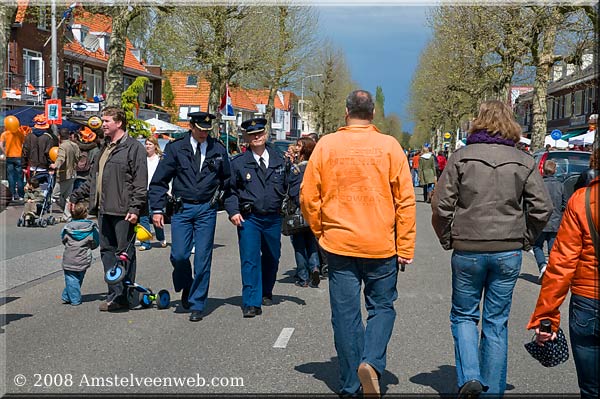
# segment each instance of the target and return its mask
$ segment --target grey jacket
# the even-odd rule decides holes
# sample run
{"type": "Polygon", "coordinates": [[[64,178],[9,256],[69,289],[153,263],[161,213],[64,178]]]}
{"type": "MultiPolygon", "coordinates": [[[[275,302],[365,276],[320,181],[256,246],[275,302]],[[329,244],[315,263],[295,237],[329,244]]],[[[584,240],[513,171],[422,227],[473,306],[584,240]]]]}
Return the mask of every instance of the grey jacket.
{"type": "Polygon", "coordinates": [[[536,167],[533,157],[513,147],[499,144],[476,143],[467,145],[452,155],[438,182],[432,201],[432,224],[443,248],[477,252],[505,251],[519,249],[528,250],[542,230],[552,213],[553,206],[540,174],[536,167]]]}
{"type": "Polygon", "coordinates": [[[60,144],[56,161],[54,162],[56,167],[56,174],[59,182],[74,178],[76,174],[75,168],[80,157],[80,150],[76,143],[69,140],[65,140],[60,144]]]}
{"type": "Polygon", "coordinates": [[[64,270],[77,271],[83,271],[90,267],[92,262],[92,250],[99,246],[99,233],[96,224],[92,221],[84,219],[80,220],[74,220],[66,224],[61,232],[61,238],[65,247],[63,255],[62,264],[64,270]]]}
{"type": "Polygon", "coordinates": [[[543,229],[543,232],[557,232],[561,222],[563,213],[566,207],[568,197],[567,199],[563,184],[556,176],[544,176],[543,180],[553,204],[554,209],[548,222],[543,229]]]}

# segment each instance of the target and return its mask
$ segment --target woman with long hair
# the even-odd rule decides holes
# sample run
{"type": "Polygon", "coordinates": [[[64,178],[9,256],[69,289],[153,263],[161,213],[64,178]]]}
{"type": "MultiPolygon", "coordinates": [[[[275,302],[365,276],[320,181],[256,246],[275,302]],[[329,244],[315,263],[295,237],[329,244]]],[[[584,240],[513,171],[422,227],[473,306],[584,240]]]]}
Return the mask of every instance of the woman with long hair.
{"type": "MultiPolygon", "coordinates": [[[[145,141],[145,147],[147,154],[148,182],[148,188],[159,162],[162,157],[162,151],[159,146],[158,141],[154,136],[149,136],[145,141]]],[[[163,228],[155,227],[154,226],[156,238],[160,243],[161,247],[165,248],[167,245],[163,228]]],[[[142,216],[140,219],[140,224],[150,231],[150,225],[149,216],[142,216]]],[[[147,250],[151,249],[150,241],[143,241],[138,248],[141,251],[147,250]]],[[[151,214],[150,209],[149,212],[151,214]]]]}
{"type": "Polygon", "coordinates": [[[521,129],[514,119],[512,111],[505,103],[498,101],[486,101],[481,104],[478,115],[468,132],[467,145],[454,153],[449,159],[432,197],[432,223],[443,249],[453,249],[451,260],[452,278],[452,305],[450,315],[451,329],[454,340],[456,369],[460,397],[476,397],[482,392],[501,397],[505,392],[508,351],[508,321],[512,300],[513,290],[520,272],[523,250],[529,250],[552,213],[553,206],[533,158],[514,147],[519,142],[521,129]],[[480,321],[482,330],[479,338],[477,327],[480,321]],[[483,298],[482,315],[479,306],[483,298]]]}
{"type": "MultiPolygon", "coordinates": [[[[305,231],[291,235],[291,241],[293,246],[297,269],[296,280],[295,285],[302,287],[318,287],[320,282],[319,271],[320,261],[319,263],[318,244],[316,239],[310,228],[305,231]]],[[[300,207],[299,199],[300,189],[307,163],[314,149],[316,144],[314,140],[308,137],[301,137],[296,144],[296,162],[291,166],[289,184],[289,195],[295,206],[300,207]]]]}

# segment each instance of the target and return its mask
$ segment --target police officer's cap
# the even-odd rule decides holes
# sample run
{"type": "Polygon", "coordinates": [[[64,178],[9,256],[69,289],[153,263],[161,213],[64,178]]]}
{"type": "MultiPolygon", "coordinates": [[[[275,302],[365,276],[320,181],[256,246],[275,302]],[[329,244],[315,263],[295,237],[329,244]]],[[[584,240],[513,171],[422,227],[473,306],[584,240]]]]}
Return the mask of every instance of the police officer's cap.
{"type": "Polygon", "coordinates": [[[241,124],[241,128],[245,130],[247,134],[254,134],[259,133],[265,130],[265,127],[268,121],[264,118],[254,118],[245,121],[241,124]]]}
{"type": "Polygon", "coordinates": [[[205,112],[193,112],[188,114],[189,119],[190,117],[190,122],[200,130],[212,130],[212,120],[216,118],[215,115],[205,112]]]}

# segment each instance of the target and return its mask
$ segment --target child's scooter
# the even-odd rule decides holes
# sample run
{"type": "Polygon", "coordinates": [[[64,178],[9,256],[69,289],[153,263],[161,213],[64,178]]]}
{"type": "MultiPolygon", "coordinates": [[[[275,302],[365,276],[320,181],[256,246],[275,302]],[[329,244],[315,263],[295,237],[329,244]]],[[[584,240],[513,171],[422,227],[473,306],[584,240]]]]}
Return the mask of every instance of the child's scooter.
{"type": "Polygon", "coordinates": [[[134,242],[136,238],[141,241],[146,241],[152,237],[151,233],[146,230],[143,226],[137,225],[135,229],[136,233],[124,251],[117,255],[117,260],[114,266],[105,272],[104,279],[107,284],[113,285],[124,281],[124,284],[127,289],[127,297],[130,309],[140,305],[144,308],[150,307],[155,301],[158,309],[167,309],[170,305],[170,295],[168,291],[163,289],[156,294],[150,289],[125,279],[129,258],[126,252],[134,242]]]}

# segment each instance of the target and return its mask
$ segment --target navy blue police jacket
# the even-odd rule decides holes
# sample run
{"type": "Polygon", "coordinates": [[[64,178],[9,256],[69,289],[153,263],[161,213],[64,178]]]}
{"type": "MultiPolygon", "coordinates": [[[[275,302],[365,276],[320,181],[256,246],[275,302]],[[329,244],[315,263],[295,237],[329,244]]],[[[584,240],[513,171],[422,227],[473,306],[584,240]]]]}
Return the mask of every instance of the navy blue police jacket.
{"type": "Polygon", "coordinates": [[[166,194],[169,188],[169,184],[172,179],[172,195],[183,200],[205,202],[210,201],[218,187],[224,188],[230,176],[231,172],[227,151],[223,145],[211,137],[207,138],[206,156],[199,174],[198,172],[199,166],[194,157],[194,151],[190,141],[191,132],[167,144],[165,152],[157,167],[149,186],[148,199],[152,211],[161,211],[166,205],[166,194]]]}
{"type": "Polygon", "coordinates": [[[267,144],[267,150],[269,154],[269,164],[265,177],[259,172],[259,167],[250,149],[232,159],[231,164],[232,171],[225,197],[224,205],[227,212],[230,217],[240,213],[243,204],[248,203],[252,204],[252,213],[265,214],[280,213],[281,205],[286,192],[287,183],[286,174],[286,165],[283,157],[271,145],[267,144]]]}

